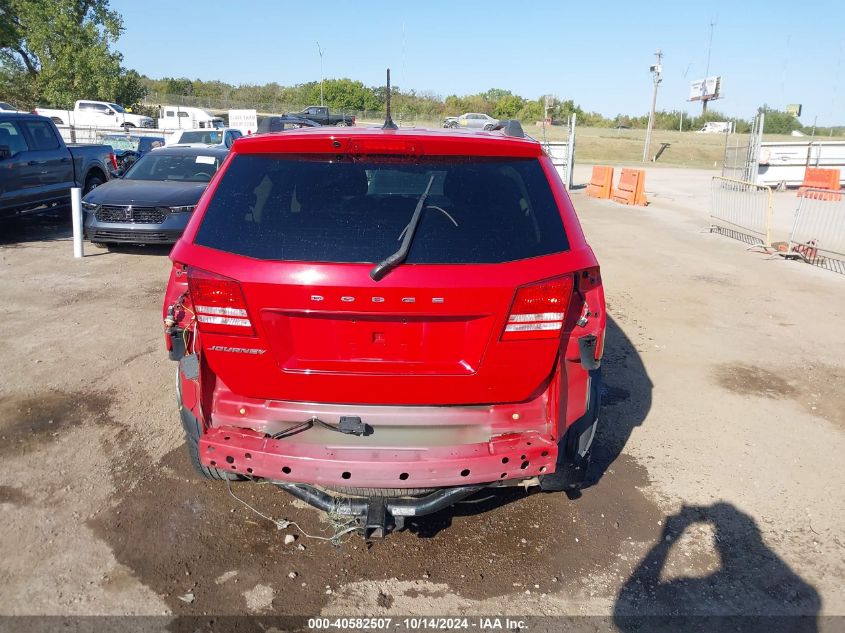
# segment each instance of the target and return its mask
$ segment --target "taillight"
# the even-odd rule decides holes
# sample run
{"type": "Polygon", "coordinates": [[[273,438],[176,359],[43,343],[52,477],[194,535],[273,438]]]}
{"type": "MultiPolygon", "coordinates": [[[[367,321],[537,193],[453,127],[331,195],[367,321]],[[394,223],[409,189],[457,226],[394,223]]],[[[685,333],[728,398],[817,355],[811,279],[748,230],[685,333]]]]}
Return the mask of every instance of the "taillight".
{"type": "Polygon", "coordinates": [[[109,157],[111,163],[114,170],[118,170],[118,164],[116,156],[114,152],[110,152],[109,157]]]}
{"type": "Polygon", "coordinates": [[[199,328],[201,332],[251,336],[255,333],[246,307],[246,303],[240,286],[237,281],[220,275],[189,267],[188,272],[188,280],[189,294],[199,328]]]}
{"type": "Polygon", "coordinates": [[[572,276],[564,276],[525,286],[518,287],[501,340],[535,339],[542,338],[559,338],[565,318],[565,311],[570,301],[573,285],[572,276]]]}

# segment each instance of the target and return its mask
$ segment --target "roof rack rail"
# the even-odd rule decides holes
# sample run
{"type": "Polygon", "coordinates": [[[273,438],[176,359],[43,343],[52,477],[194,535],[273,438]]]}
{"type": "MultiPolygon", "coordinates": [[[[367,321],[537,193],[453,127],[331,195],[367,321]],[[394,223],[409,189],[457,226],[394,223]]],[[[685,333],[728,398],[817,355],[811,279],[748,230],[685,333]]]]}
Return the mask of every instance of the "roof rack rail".
{"type": "Polygon", "coordinates": [[[503,120],[500,120],[498,124],[492,129],[497,130],[501,130],[505,136],[520,138],[525,138],[525,134],[520,122],[515,119],[507,119],[503,120]]]}

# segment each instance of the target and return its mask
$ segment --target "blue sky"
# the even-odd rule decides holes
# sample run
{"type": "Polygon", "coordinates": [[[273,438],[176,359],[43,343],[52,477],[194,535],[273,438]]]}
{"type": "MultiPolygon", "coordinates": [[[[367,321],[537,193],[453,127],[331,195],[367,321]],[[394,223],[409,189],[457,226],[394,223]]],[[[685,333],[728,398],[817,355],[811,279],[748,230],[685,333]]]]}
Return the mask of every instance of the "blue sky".
{"type": "Polygon", "coordinates": [[[825,125],[845,123],[845,9],[843,0],[793,2],[781,0],[639,2],[486,1],[347,2],[331,0],[286,2],[254,1],[227,2],[184,0],[177,2],[112,0],[111,5],[123,15],[126,30],[116,46],[125,55],[125,64],[153,77],[176,76],[240,83],[278,82],[284,86],[319,79],[320,68],[316,40],[324,47],[324,76],[357,78],[369,86],[383,84],[384,69],[391,66],[394,85],[443,95],[476,93],[496,86],[530,98],[550,93],[606,115],[646,113],[650,104],[651,82],[648,70],[657,48],[664,50],[663,72],[657,107],[698,113],[701,107],[686,102],[690,81],[704,77],[711,18],[716,21],[709,74],[722,76],[724,99],[712,106],[729,114],[747,118],[763,103],[782,109],[788,103],[803,103],[802,123],[825,125]]]}

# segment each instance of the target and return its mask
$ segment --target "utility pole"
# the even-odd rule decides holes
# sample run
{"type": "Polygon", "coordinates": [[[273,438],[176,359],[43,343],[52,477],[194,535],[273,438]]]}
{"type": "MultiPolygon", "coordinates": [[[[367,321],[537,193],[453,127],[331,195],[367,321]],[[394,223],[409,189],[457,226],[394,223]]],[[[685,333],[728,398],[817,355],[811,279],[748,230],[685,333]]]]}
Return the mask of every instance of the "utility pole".
{"type": "MultiPolygon", "coordinates": [[[[709,71],[711,59],[712,45],[713,40],[714,28],[717,23],[717,20],[711,18],[710,25],[710,29],[707,52],[707,58],[704,81],[706,86],[707,77],[709,77],[709,71]]],[[[707,113],[708,98],[702,98],[702,117],[707,113]]]]}
{"type": "Polygon", "coordinates": [[[320,60],[320,104],[321,108],[324,104],[323,91],[323,55],[324,51],[320,46],[318,41],[317,43],[317,47],[320,60]]]}
{"type": "Polygon", "coordinates": [[[652,131],[654,122],[658,87],[662,80],[661,76],[662,72],[662,67],[661,63],[663,54],[659,48],[655,53],[656,59],[656,63],[650,67],[650,71],[653,77],[653,90],[652,101],[647,128],[643,153],[642,162],[647,162],[648,158],[652,131]]]}

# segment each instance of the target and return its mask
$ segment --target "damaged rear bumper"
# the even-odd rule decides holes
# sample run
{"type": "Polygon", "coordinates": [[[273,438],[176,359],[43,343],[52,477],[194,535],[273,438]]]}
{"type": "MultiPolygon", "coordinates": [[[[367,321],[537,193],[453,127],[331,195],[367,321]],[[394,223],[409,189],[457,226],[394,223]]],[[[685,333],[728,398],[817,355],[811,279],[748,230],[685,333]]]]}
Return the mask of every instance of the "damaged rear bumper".
{"type": "Polygon", "coordinates": [[[200,460],[205,466],[285,483],[364,488],[437,488],[495,483],[507,480],[530,478],[554,471],[558,448],[553,438],[535,431],[526,431],[495,436],[487,442],[447,446],[409,447],[336,446],[279,440],[255,431],[234,427],[216,427],[208,429],[201,437],[199,444],[200,460]]]}

